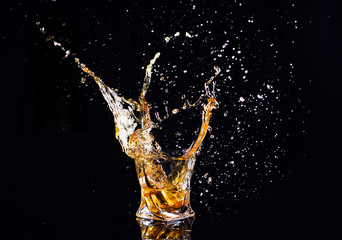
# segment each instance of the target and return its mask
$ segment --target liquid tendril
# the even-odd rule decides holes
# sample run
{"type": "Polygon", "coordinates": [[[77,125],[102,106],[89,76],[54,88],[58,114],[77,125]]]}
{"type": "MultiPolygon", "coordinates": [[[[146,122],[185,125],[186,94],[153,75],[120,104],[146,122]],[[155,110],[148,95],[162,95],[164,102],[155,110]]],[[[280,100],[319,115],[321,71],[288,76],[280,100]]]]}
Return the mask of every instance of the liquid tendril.
{"type": "MultiPolygon", "coordinates": [[[[145,97],[151,83],[153,66],[162,53],[157,52],[146,67],[144,81],[138,101],[121,97],[117,91],[109,87],[91,70],[68,50],[65,49],[59,42],[55,41],[53,36],[48,36],[45,41],[53,42],[54,46],[58,47],[65,53],[65,57],[72,57],[79,68],[96,82],[114,117],[115,127],[115,135],[122,147],[122,149],[130,158],[134,159],[139,182],[141,186],[141,201],[137,216],[141,218],[145,218],[166,221],[194,216],[194,213],[190,205],[190,181],[193,171],[196,156],[206,135],[213,109],[218,108],[218,104],[215,98],[215,84],[214,79],[220,72],[220,67],[214,66],[215,73],[204,85],[205,93],[200,96],[198,100],[191,104],[187,99],[181,109],[173,109],[171,115],[176,114],[180,111],[194,107],[200,104],[203,106],[201,127],[197,138],[183,154],[178,156],[171,156],[165,152],[157,142],[152,134],[152,129],[157,128],[159,125],[151,120],[150,113],[150,107],[145,97]],[[206,103],[203,101],[206,97],[206,103]]],[[[157,113],[156,118],[160,122],[171,116],[167,114],[162,120],[157,113]]],[[[46,32],[44,27],[40,27],[41,33],[45,35],[46,32]]],[[[39,21],[36,25],[40,26],[39,21]]]]}

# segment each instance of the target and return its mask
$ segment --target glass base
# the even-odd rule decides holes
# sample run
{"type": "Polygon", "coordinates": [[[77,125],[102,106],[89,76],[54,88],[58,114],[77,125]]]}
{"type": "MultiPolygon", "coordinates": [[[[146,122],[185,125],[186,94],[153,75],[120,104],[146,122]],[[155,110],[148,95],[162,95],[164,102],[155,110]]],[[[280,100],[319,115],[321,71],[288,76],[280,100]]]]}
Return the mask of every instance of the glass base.
{"type": "Polygon", "coordinates": [[[136,214],[137,218],[149,220],[163,221],[166,222],[179,220],[187,218],[195,217],[195,213],[189,205],[185,211],[172,212],[164,211],[160,210],[158,214],[159,215],[154,214],[150,211],[146,205],[144,206],[138,210],[136,214]]]}

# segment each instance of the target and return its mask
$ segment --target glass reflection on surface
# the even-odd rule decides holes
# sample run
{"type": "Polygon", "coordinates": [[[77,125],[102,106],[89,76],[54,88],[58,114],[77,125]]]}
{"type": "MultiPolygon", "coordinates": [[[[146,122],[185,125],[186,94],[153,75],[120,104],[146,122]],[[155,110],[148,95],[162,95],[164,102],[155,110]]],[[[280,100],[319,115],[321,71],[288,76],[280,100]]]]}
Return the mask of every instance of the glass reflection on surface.
{"type": "Polygon", "coordinates": [[[194,218],[188,218],[180,220],[168,222],[148,220],[146,219],[137,218],[137,222],[139,223],[141,230],[141,240],[164,239],[168,239],[187,240],[191,239],[191,230],[194,218]]]}

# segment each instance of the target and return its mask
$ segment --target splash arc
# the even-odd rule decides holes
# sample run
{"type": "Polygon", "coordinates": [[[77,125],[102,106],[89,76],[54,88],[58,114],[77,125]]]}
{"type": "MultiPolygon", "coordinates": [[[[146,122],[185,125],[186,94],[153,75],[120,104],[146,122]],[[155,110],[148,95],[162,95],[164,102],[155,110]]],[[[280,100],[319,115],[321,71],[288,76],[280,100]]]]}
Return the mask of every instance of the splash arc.
{"type": "MultiPolygon", "coordinates": [[[[149,86],[151,83],[153,66],[161,54],[157,52],[145,69],[145,75],[143,84],[138,101],[123,98],[116,90],[109,87],[92,71],[69,51],[63,48],[61,44],[53,40],[54,38],[50,36],[45,40],[52,41],[54,45],[64,51],[67,57],[72,57],[79,68],[96,82],[108,106],[114,117],[115,127],[115,135],[125,153],[134,160],[137,175],[141,190],[141,200],[139,208],[135,215],[140,219],[144,219],[164,221],[169,221],[178,220],[196,216],[190,204],[190,184],[196,160],[196,156],[205,137],[208,130],[210,118],[212,114],[212,110],[218,107],[218,103],[215,98],[214,89],[215,85],[213,80],[220,73],[220,69],[215,66],[215,74],[204,85],[205,91],[195,103],[191,104],[187,101],[181,109],[176,109],[172,111],[175,114],[182,110],[192,107],[202,103],[202,120],[200,129],[197,137],[190,146],[180,156],[171,156],[165,152],[152,135],[152,129],[158,128],[158,124],[154,123],[151,119],[150,112],[150,107],[146,99],[149,86]]],[[[45,34],[44,28],[41,28],[41,32],[45,34]]]]}

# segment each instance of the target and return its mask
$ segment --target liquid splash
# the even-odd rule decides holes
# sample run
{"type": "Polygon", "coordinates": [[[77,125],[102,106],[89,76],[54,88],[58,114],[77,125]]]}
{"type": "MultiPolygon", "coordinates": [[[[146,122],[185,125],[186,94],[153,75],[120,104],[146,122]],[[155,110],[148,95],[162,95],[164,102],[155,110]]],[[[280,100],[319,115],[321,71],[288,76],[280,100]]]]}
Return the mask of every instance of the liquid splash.
{"type": "MultiPolygon", "coordinates": [[[[194,103],[202,86],[202,79],[209,79],[212,74],[212,65],[217,65],[222,70],[217,79],[216,93],[220,102],[220,109],[215,111],[215,118],[211,119],[212,128],[208,128],[207,138],[204,142],[201,160],[196,162],[196,170],[193,175],[192,194],[197,203],[198,214],[219,219],[228,212],[235,213],[234,204],[238,202],[274,197],[278,187],[291,171],[294,159],[288,157],[292,137],[303,134],[310,114],[305,104],[302,92],[306,88],[296,76],[297,66],[293,56],[298,53],[295,42],[295,31],[300,31],[303,18],[294,13],[296,8],[285,2],[281,7],[271,4],[268,12],[273,14],[275,22],[265,24],[264,13],[259,11],[268,5],[266,4],[239,0],[235,1],[219,1],[209,5],[195,1],[183,2],[178,4],[160,3],[153,6],[145,3],[137,3],[118,10],[116,15],[123,21],[112,21],[114,11],[110,10],[108,16],[91,10],[87,4],[77,5],[77,10],[81,15],[83,25],[77,25],[81,32],[88,33],[87,37],[81,38],[78,44],[90,56],[96,56],[97,68],[102,69],[112,68],[112,59],[120,59],[115,65],[111,76],[102,79],[113,79],[112,74],[119,80],[116,86],[124,96],[129,96],[137,89],[141,89],[143,76],[139,77],[135,86],[126,89],[123,84],[130,74],[138,75],[140,64],[134,71],[132,59],[148,63],[157,51],[161,51],[162,55],[153,66],[153,82],[148,91],[163,93],[152,97],[147,92],[147,100],[151,107],[150,112],[152,121],[157,125],[162,122],[163,131],[153,131],[154,137],[164,150],[180,151],[179,146],[184,146],[197,137],[196,126],[191,126],[194,119],[199,125],[198,115],[191,115],[192,111],[172,117],[168,121],[163,121],[178,110],[182,111],[181,89],[188,89],[187,97],[194,103]],[[166,131],[176,122],[180,129],[173,132],[166,131]],[[298,131],[294,133],[291,126],[297,126],[298,131]],[[145,21],[141,25],[141,15],[145,21]],[[100,23],[101,33],[97,30],[100,23]],[[181,30],[180,35],[174,33],[181,30]],[[167,43],[167,49],[162,49],[167,43]]],[[[52,31],[62,35],[59,42],[68,43],[68,28],[63,26],[67,19],[61,19],[62,26],[52,31]]],[[[135,111],[136,116],[140,118],[140,111],[135,111]]],[[[88,77],[83,76],[82,83],[88,77]]],[[[69,60],[74,55],[69,53],[69,60]]],[[[74,17],[76,12],[70,12],[74,17]]],[[[128,174],[134,174],[129,169],[128,174]]]]}
{"type": "MultiPolygon", "coordinates": [[[[179,111],[191,108],[202,104],[203,108],[202,113],[202,122],[197,138],[183,154],[172,156],[164,151],[155,139],[152,133],[152,129],[158,129],[160,125],[151,121],[150,106],[146,99],[146,96],[151,82],[153,66],[161,54],[158,51],[146,67],[144,81],[138,101],[121,97],[117,91],[110,88],[98,76],[76,57],[70,54],[70,50],[66,50],[59,42],[53,40],[54,36],[50,36],[45,39],[53,42],[54,46],[58,47],[65,53],[65,57],[71,56],[79,68],[96,82],[114,117],[115,127],[115,135],[121,145],[122,149],[130,158],[134,159],[139,182],[141,186],[141,201],[137,216],[143,218],[166,221],[185,218],[195,216],[190,204],[190,182],[194,167],[196,156],[207,133],[209,126],[209,122],[212,114],[212,110],[218,108],[218,103],[215,97],[215,84],[214,79],[220,72],[220,67],[214,66],[215,74],[204,84],[205,94],[202,94],[196,102],[191,104],[187,99],[181,109],[174,109],[171,114],[177,114],[179,111]],[[206,103],[202,101],[206,97],[206,103]]],[[[40,30],[42,34],[45,34],[45,30],[42,26],[40,30]]],[[[170,116],[166,115],[163,120],[159,118],[160,122],[166,119],[170,116]]],[[[38,21],[37,26],[41,25],[38,21]]],[[[177,32],[174,36],[178,36],[177,32]]]]}

